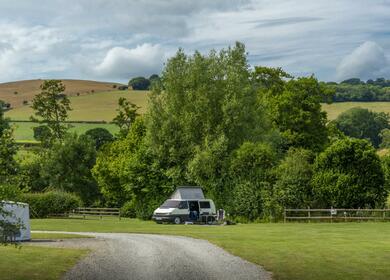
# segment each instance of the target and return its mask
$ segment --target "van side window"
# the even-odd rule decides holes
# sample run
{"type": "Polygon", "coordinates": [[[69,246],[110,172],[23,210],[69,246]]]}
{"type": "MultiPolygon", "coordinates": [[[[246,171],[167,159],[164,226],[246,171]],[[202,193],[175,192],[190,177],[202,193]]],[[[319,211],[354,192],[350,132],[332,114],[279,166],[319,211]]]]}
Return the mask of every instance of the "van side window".
{"type": "Polygon", "coordinates": [[[208,201],[200,201],[199,204],[200,204],[200,208],[205,209],[206,208],[210,208],[210,202],[208,201]]]}
{"type": "Polygon", "coordinates": [[[188,209],[188,205],[187,201],[181,201],[178,207],[178,209],[188,209]]]}

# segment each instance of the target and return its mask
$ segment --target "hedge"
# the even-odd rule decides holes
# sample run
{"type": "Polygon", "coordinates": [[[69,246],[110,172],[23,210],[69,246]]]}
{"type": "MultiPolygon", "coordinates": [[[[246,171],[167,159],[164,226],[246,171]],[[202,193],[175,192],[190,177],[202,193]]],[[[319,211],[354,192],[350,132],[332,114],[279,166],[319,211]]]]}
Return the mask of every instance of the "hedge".
{"type": "Polygon", "coordinates": [[[42,218],[46,217],[50,215],[56,215],[63,214],[81,206],[81,199],[77,196],[73,194],[64,192],[54,191],[51,191],[43,193],[27,193],[22,195],[21,201],[29,204],[31,217],[38,218],[42,218]]]}

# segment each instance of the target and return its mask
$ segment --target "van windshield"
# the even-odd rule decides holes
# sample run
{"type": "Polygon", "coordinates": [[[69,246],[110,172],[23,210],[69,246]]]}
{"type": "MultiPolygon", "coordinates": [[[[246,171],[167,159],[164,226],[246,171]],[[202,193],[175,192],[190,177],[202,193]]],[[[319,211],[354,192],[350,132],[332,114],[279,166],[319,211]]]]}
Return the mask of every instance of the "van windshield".
{"type": "Polygon", "coordinates": [[[167,200],[159,207],[162,208],[178,208],[179,205],[181,201],[175,200],[167,200]]]}

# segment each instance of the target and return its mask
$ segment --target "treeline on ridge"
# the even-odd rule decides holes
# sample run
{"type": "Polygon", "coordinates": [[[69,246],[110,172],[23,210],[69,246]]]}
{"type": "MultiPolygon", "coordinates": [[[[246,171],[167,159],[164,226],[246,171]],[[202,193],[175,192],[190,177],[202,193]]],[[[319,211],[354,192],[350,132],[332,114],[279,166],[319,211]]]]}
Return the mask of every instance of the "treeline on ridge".
{"type": "Polygon", "coordinates": [[[370,79],[365,82],[357,78],[352,78],[343,81],[339,83],[333,82],[329,82],[325,83],[327,87],[335,92],[334,96],[332,97],[332,101],[335,102],[358,101],[362,102],[379,101],[390,101],[390,80],[386,80],[385,78],[378,78],[374,80],[370,79]]]}

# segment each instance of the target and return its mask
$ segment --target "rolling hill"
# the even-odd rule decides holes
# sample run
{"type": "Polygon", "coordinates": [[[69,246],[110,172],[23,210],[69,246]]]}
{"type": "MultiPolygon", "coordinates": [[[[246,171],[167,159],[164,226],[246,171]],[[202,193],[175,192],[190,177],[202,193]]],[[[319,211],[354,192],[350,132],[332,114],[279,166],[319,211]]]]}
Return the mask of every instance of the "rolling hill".
{"type": "MultiPolygon", "coordinates": [[[[23,107],[23,101],[31,101],[36,94],[40,92],[40,86],[44,80],[39,79],[37,80],[27,80],[3,83],[0,83],[0,100],[10,103],[13,108],[23,107]]],[[[69,96],[85,95],[93,93],[111,91],[116,90],[113,85],[117,86],[121,84],[110,82],[103,82],[84,80],[74,80],[66,79],[62,80],[66,88],[65,93],[69,96]]]]}
{"type": "MultiPolygon", "coordinates": [[[[108,91],[95,93],[91,93],[84,95],[70,97],[71,106],[73,110],[69,112],[69,121],[103,121],[110,122],[116,115],[116,110],[118,107],[118,98],[123,97],[140,107],[139,112],[141,115],[146,111],[148,91],[139,91],[129,90],[121,91],[115,90],[117,91],[108,91]]],[[[33,111],[29,105],[24,105],[7,111],[5,115],[12,120],[28,120],[33,113],[33,111]]]]}

